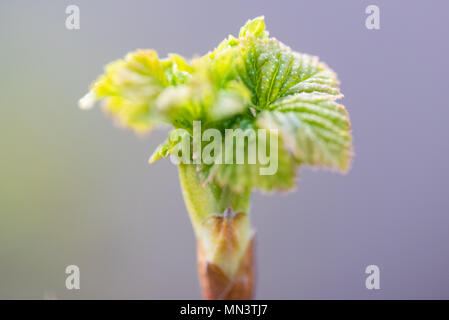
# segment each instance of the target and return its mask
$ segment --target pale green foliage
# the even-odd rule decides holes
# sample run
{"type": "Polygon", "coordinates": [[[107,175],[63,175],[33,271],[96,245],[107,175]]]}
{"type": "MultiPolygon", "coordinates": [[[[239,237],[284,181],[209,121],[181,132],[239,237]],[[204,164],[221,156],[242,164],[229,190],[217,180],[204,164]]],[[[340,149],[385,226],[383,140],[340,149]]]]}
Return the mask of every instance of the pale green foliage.
{"type": "MultiPolygon", "coordinates": [[[[215,128],[223,132],[227,128],[277,129],[279,133],[278,171],[273,175],[259,175],[260,164],[230,164],[198,165],[198,177],[204,184],[212,183],[239,193],[256,188],[263,190],[288,189],[294,186],[296,166],[302,164],[325,167],[344,171],[348,168],[352,152],[352,145],[348,115],[344,107],[335,101],[342,97],[336,74],[316,57],[295,52],[277,40],[268,36],[263,17],[248,21],[240,31],[238,39],[230,35],[214,51],[188,62],[180,56],[172,55],[161,61],[154,50],[139,51],[107,66],[104,74],[93,84],[91,94],[97,99],[104,99],[106,110],[123,125],[138,131],[150,130],[156,124],[167,122],[175,128],[186,129],[191,135],[193,120],[201,120],[202,129],[215,128]]],[[[170,137],[155,152],[151,158],[151,162],[170,154],[179,139],[170,137]]]]}
{"type": "Polygon", "coordinates": [[[190,73],[191,69],[182,57],[174,55],[164,61],[160,61],[157,54],[154,50],[140,50],[136,52],[128,54],[124,60],[120,60],[113,62],[106,66],[105,72],[93,85],[92,91],[97,99],[105,98],[105,110],[110,113],[123,125],[134,129],[137,131],[144,131],[148,130],[161,120],[159,114],[154,110],[156,101],[159,96],[167,87],[185,82],[190,78],[190,73]]]}

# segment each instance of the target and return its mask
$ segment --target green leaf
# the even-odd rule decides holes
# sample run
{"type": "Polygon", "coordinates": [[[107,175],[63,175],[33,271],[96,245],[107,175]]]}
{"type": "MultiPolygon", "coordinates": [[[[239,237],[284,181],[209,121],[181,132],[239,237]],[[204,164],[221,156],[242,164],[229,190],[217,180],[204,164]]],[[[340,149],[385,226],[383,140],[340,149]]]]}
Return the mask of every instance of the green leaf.
{"type": "Polygon", "coordinates": [[[352,146],[349,121],[345,109],[334,101],[325,99],[325,98],[308,94],[299,94],[282,99],[276,103],[276,108],[272,111],[263,111],[256,122],[262,127],[269,129],[277,129],[285,142],[285,146],[294,157],[298,163],[325,167],[343,171],[347,171],[352,154],[352,146]]]}
{"type": "MultiPolygon", "coordinates": [[[[157,53],[153,50],[139,50],[135,52],[128,54],[124,60],[119,60],[111,63],[105,67],[105,74],[99,77],[97,81],[92,85],[92,89],[87,97],[96,100],[104,99],[105,110],[110,114],[122,125],[140,132],[144,132],[149,130],[156,124],[164,120],[155,108],[155,101],[164,89],[170,85],[175,85],[187,82],[190,77],[191,68],[182,57],[175,55],[171,55],[167,60],[159,60],[157,53]]],[[[94,102],[87,100],[88,103],[94,102]]]]}
{"type": "Polygon", "coordinates": [[[246,38],[251,36],[260,39],[267,39],[269,34],[265,29],[264,15],[253,19],[252,20],[248,20],[246,24],[240,29],[239,36],[240,39],[246,38]]]}
{"type": "Polygon", "coordinates": [[[198,165],[200,178],[204,184],[215,183],[222,187],[228,187],[234,192],[239,193],[243,193],[254,188],[264,191],[272,191],[276,189],[283,190],[291,189],[294,186],[296,174],[296,163],[295,161],[284,146],[283,138],[273,132],[258,133],[258,127],[247,119],[243,119],[234,123],[232,129],[241,129],[241,133],[240,138],[234,138],[234,148],[232,155],[231,163],[227,164],[226,159],[230,157],[226,149],[225,141],[228,137],[225,136],[222,142],[221,153],[216,155],[216,159],[220,159],[220,163],[206,164],[203,163],[198,165]],[[243,163],[239,163],[236,154],[238,139],[244,140],[244,148],[243,163]],[[263,135],[264,144],[261,144],[261,135],[263,135]],[[251,161],[249,154],[255,155],[251,161]],[[260,157],[261,152],[265,158],[260,157]]]}
{"type": "Polygon", "coordinates": [[[299,93],[310,93],[324,96],[328,99],[334,100],[342,97],[338,87],[339,83],[334,72],[323,63],[319,62],[317,57],[297,53],[292,50],[275,39],[271,39],[264,41],[252,38],[242,40],[240,46],[243,63],[239,64],[239,75],[241,79],[252,92],[252,100],[258,109],[272,109],[271,104],[276,102],[276,100],[287,96],[299,93]]]}
{"type": "MultiPolygon", "coordinates": [[[[202,166],[200,172],[205,182],[213,181],[223,186],[229,186],[238,193],[247,188],[257,188],[262,190],[285,189],[290,188],[294,185],[295,165],[302,164],[330,168],[344,171],[348,169],[352,154],[351,130],[348,115],[344,107],[335,101],[343,96],[339,89],[339,82],[335,73],[316,57],[298,53],[274,39],[268,39],[264,29],[263,19],[257,19],[247,23],[241,30],[238,45],[220,46],[214,51],[214,57],[220,56],[220,50],[225,51],[236,50],[238,58],[234,60],[234,67],[237,71],[238,79],[251,91],[251,107],[255,109],[255,116],[249,120],[253,127],[279,130],[279,149],[278,153],[279,171],[273,176],[259,174],[260,165],[217,164],[212,166],[202,166]]],[[[240,122],[234,126],[242,127],[240,122]]]]}
{"type": "Polygon", "coordinates": [[[175,54],[169,54],[168,59],[161,60],[162,65],[163,67],[168,81],[171,86],[175,86],[187,83],[190,80],[193,69],[191,65],[187,63],[187,62],[182,56],[175,54]]]}
{"type": "Polygon", "coordinates": [[[153,163],[162,158],[167,158],[182,138],[182,136],[181,135],[174,137],[174,135],[170,134],[168,138],[156,148],[156,149],[150,157],[149,162],[150,164],[153,163]]]}
{"type": "Polygon", "coordinates": [[[291,157],[284,148],[279,148],[279,153],[269,160],[272,162],[277,162],[277,171],[272,175],[261,175],[261,168],[267,168],[267,166],[262,164],[258,161],[254,164],[226,164],[200,165],[200,171],[199,172],[201,180],[205,183],[213,182],[218,184],[221,187],[228,187],[234,192],[239,193],[243,193],[254,188],[262,191],[287,190],[294,187],[296,175],[295,171],[296,165],[291,157]]]}
{"type": "Polygon", "coordinates": [[[247,112],[250,100],[250,92],[241,82],[237,80],[237,74],[233,67],[234,60],[234,53],[230,51],[225,53],[221,52],[213,59],[197,59],[192,62],[192,73],[191,77],[187,83],[174,87],[169,87],[161,93],[156,102],[157,109],[164,115],[175,128],[183,128],[191,131],[193,121],[201,121],[203,126],[206,127],[213,123],[217,124],[219,122],[230,118],[236,115],[247,112]]]}

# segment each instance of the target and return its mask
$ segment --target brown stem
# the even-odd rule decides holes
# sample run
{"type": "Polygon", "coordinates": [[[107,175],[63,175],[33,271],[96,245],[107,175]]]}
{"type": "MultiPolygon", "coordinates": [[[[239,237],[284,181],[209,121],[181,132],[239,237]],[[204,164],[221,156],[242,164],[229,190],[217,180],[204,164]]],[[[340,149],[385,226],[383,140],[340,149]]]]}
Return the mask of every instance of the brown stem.
{"type": "Polygon", "coordinates": [[[247,248],[242,258],[237,271],[231,279],[223,272],[221,268],[214,264],[207,261],[204,249],[199,240],[197,243],[197,255],[198,271],[203,297],[209,300],[247,300],[253,298],[255,279],[254,242],[254,236],[249,243],[247,248]]]}

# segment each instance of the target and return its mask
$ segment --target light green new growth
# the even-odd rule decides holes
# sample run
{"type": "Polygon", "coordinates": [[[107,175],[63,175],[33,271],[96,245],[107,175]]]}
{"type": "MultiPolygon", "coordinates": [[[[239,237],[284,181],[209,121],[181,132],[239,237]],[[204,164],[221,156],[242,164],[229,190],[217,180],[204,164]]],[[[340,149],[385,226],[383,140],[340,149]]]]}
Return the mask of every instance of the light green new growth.
{"type": "MultiPolygon", "coordinates": [[[[277,189],[284,190],[294,187],[296,166],[303,164],[325,167],[344,171],[348,170],[352,149],[349,118],[345,108],[336,102],[342,95],[339,90],[336,74],[316,57],[295,52],[277,40],[268,36],[262,16],[247,22],[241,29],[238,38],[229,36],[212,52],[188,62],[182,56],[172,55],[165,59],[159,59],[155,50],[140,50],[106,66],[105,73],[92,86],[91,93],[81,102],[90,104],[89,98],[104,99],[106,109],[120,124],[139,132],[146,132],[160,124],[167,123],[175,128],[182,128],[191,133],[193,120],[201,121],[202,129],[215,128],[224,133],[225,128],[279,129],[278,172],[273,175],[259,175],[260,164],[230,164],[198,165],[199,177],[203,183],[213,183],[239,193],[256,188],[267,191],[277,189]]],[[[178,140],[168,138],[152,155],[151,162],[163,157],[167,157],[178,140]]]]}
{"type": "MultiPolygon", "coordinates": [[[[248,217],[250,193],[254,189],[265,191],[292,189],[295,183],[295,174],[299,165],[319,166],[344,171],[348,169],[352,153],[352,143],[348,115],[344,107],[336,102],[342,96],[336,74],[316,57],[298,53],[268,35],[263,16],[247,22],[240,30],[238,38],[230,36],[219,44],[216,49],[201,57],[188,61],[177,54],[161,60],[154,50],[139,50],[106,66],[104,74],[92,85],[91,90],[80,102],[80,108],[90,108],[96,100],[103,100],[105,109],[120,124],[141,133],[165,123],[171,125],[173,129],[166,141],[159,146],[150,158],[150,162],[167,157],[175,148],[180,140],[177,129],[184,129],[184,135],[193,135],[193,121],[201,121],[201,131],[215,128],[225,137],[225,129],[254,129],[259,135],[258,129],[278,129],[278,149],[276,154],[269,154],[270,158],[277,157],[278,169],[273,175],[261,175],[259,170],[264,164],[259,162],[259,156],[255,164],[179,164],[179,172],[183,194],[195,232],[208,261],[216,265],[231,279],[234,275],[253,236],[248,217]],[[227,219],[234,218],[223,213],[228,209],[244,214],[233,224],[232,235],[212,227],[211,223],[217,215],[227,219]]],[[[254,145],[260,141],[256,138],[245,141],[246,150],[257,150],[254,145]]],[[[267,144],[266,150],[272,152],[267,144]]]]}

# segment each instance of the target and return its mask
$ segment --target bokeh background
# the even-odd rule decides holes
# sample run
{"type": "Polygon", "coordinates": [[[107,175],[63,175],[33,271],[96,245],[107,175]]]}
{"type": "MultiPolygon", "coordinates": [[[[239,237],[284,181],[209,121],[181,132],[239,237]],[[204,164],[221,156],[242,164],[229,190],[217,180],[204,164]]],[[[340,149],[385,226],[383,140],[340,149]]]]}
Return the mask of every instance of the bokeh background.
{"type": "Polygon", "coordinates": [[[195,241],[181,195],[176,168],[168,161],[160,161],[151,166],[147,164],[148,157],[165,136],[166,132],[155,132],[145,139],[113,126],[99,108],[86,113],[77,108],[77,102],[105,64],[138,48],[156,48],[162,57],[172,51],[189,57],[206,53],[230,33],[236,34],[246,20],[264,14],[270,33],[296,50],[317,55],[338,72],[353,125],[355,156],[352,170],[346,175],[302,169],[296,193],[253,196],[252,220],[257,232],[257,262],[258,278],[256,299],[310,299],[449,298],[449,111],[448,98],[449,44],[447,40],[449,3],[445,1],[336,1],[332,0],[284,1],[97,1],[21,1],[1,0],[0,8],[0,298],[116,299],[180,299],[201,298],[196,274],[195,241]],[[81,268],[81,289],[69,291],[65,288],[65,267],[72,263],[81,268]],[[381,273],[381,290],[366,290],[364,268],[371,264],[379,265],[381,273]],[[65,28],[65,8],[71,4],[79,5],[81,15],[81,30],[70,31],[65,28]],[[380,6],[381,30],[374,31],[365,29],[365,7],[371,4],[380,6]]]}

